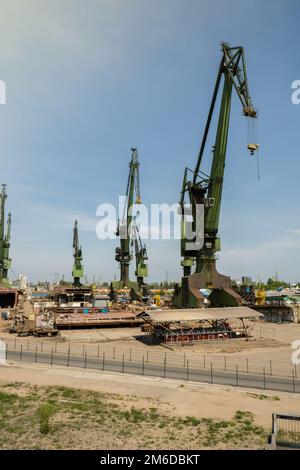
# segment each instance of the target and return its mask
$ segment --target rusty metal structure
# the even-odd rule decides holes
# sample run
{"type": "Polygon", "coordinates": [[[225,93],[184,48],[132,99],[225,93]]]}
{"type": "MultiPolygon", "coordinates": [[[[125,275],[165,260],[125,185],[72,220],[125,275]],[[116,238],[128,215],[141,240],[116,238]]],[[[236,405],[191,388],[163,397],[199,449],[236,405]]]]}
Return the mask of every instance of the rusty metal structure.
{"type": "Polygon", "coordinates": [[[148,339],[150,343],[159,343],[177,345],[192,344],[204,341],[222,341],[227,339],[244,338],[248,339],[250,335],[249,329],[243,320],[253,318],[259,318],[263,315],[247,307],[228,307],[230,308],[193,309],[168,310],[159,312],[151,311],[144,311],[136,316],[142,318],[149,326],[147,329],[148,339]]]}

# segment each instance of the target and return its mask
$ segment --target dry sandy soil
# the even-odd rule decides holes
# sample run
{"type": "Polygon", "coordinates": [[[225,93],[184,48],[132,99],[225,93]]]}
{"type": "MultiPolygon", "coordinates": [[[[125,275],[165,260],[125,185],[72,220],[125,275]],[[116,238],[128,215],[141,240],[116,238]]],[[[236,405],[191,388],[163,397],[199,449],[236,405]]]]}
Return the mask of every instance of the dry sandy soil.
{"type": "Polygon", "coordinates": [[[235,448],[265,448],[270,430],[272,412],[300,413],[300,396],[286,393],[274,393],[201,384],[183,384],[176,380],[157,379],[109,373],[84,371],[39,365],[10,364],[0,367],[0,448],[47,448],[156,449],[235,448]],[[48,418],[48,428],[42,430],[48,418]]]}

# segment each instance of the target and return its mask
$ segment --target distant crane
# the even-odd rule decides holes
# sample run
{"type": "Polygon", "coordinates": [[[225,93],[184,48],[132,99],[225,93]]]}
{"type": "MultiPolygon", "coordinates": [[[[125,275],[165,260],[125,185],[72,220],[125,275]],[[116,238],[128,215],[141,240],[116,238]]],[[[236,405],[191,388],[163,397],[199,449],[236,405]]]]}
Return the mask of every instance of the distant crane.
{"type": "Polygon", "coordinates": [[[78,226],[78,222],[76,219],[75,222],[73,230],[73,251],[74,263],[72,273],[73,279],[73,283],[74,287],[80,287],[81,285],[80,278],[84,277],[83,276],[84,270],[82,262],[83,258],[81,245],[80,247],[79,245],[78,226]]]}
{"type": "Polygon", "coordinates": [[[11,213],[8,214],[6,235],[5,232],[5,202],[7,198],[6,187],[5,183],[2,186],[2,191],[0,194],[0,206],[1,204],[0,213],[0,285],[7,287],[11,286],[8,280],[8,271],[11,267],[11,259],[9,256],[10,243],[11,235],[11,213]]]}
{"type": "Polygon", "coordinates": [[[115,259],[120,265],[120,281],[114,282],[113,286],[117,288],[129,287],[133,287],[133,283],[129,279],[129,267],[132,260],[132,256],[130,248],[131,244],[132,216],[132,207],[134,203],[134,195],[135,197],[135,204],[141,204],[139,177],[139,166],[138,153],[136,148],[131,148],[131,159],[129,165],[129,173],[126,191],[126,199],[122,219],[118,223],[116,235],[120,237],[120,246],[115,249],[115,259]]]}
{"type": "Polygon", "coordinates": [[[136,217],[134,217],[132,225],[133,232],[132,243],[134,245],[134,249],[136,262],[136,267],[135,274],[137,278],[137,282],[140,289],[146,292],[146,285],[143,279],[148,276],[148,268],[147,263],[148,257],[146,247],[146,245],[142,243],[138,226],[136,221],[136,217]]]}
{"type": "MultiPolygon", "coordinates": [[[[187,192],[191,206],[192,222],[188,222],[182,219],[182,233],[181,248],[183,275],[181,287],[177,287],[174,297],[174,303],[179,307],[197,307],[205,300],[198,289],[212,289],[209,299],[212,305],[219,306],[235,306],[241,304],[241,298],[231,287],[230,277],[219,274],[216,269],[216,262],[215,253],[220,250],[220,239],[218,235],[223,183],[230,115],[232,92],[234,88],[242,105],[243,115],[249,118],[256,118],[257,114],[252,105],[249,93],[243,47],[231,47],[226,43],[222,43],[222,57],[199,153],[198,159],[194,170],[185,169],[180,201],[181,208],[184,208],[185,195],[187,192]],[[223,89],[210,173],[210,176],[200,170],[201,164],[221,82],[222,77],[224,78],[223,89]],[[196,220],[198,207],[204,207],[204,230],[202,235],[203,247],[192,246],[187,244],[197,239],[188,240],[187,234],[195,232],[197,228],[196,220]],[[188,176],[191,171],[193,177],[189,181],[188,176]],[[195,272],[191,273],[195,263],[195,272]]],[[[256,155],[258,148],[258,144],[250,142],[247,147],[251,155],[256,155]]]]}

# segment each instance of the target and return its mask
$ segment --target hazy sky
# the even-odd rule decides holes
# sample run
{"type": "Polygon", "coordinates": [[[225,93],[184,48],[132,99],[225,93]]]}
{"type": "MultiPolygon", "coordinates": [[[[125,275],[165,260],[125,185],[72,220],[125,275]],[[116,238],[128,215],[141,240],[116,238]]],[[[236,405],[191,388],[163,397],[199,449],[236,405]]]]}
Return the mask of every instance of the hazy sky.
{"type": "MultiPolygon", "coordinates": [[[[220,59],[220,42],[224,41],[245,47],[250,93],[259,115],[256,125],[260,151],[261,181],[257,179],[256,162],[246,155],[247,129],[237,97],[233,99],[220,228],[222,248],[218,265],[220,271],[233,277],[244,275],[265,278],[277,271],[281,279],[300,280],[300,228],[299,143],[300,107],[291,103],[291,83],[300,77],[299,32],[300,0],[251,0],[0,0],[0,77],[7,85],[7,105],[0,105],[0,134],[1,182],[8,185],[7,207],[13,214],[11,253],[14,273],[27,273],[31,279],[53,279],[54,271],[71,278],[73,220],[78,218],[87,275],[109,280],[119,271],[113,255],[117,241],[101,241],[96,238],[96,206],[102,202],[116,203],[118,196],[125,193],[131,146],[138,146],[141,164],[141,193],[145,204],[178,201],[184,168],[195,164],[220,59]]],[[[148,241],[150,279],[162,280],[168,271],[169,279],[179,279],[181,274],[179,243],[174,241],[148,241]]]]}

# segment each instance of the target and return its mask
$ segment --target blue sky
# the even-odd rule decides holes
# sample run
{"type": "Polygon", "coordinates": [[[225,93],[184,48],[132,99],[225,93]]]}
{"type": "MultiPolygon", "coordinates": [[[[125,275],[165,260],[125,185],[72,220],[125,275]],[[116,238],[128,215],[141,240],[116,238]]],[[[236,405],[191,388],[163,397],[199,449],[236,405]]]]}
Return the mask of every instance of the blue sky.
{"type": "MultiPolygon", "coordinates": [[[[0,0],[0,77],[7,85],[7,105],[0,105],[0,138],[1,182],[8,184],[7,208],[13,212],[12,253],[14,273],[27,273],[31,279],[53,279],[54,271],[71,278],[72,261],[72,229],[74,217],[78,218],[87,275],[109,280],[119,271],[113,255],[116,241],[101,241],[96,238],[96,206],[102,202],[116,203],[118,196],[125,191],[131,146],[138,146],[141,165],[141,192],[144,203],[177,202],[184,168],[195,164],[219,63],[221,41],[245,47],[250,93],[259,115],[256,125],[260,152],[261,180],[257,181],[256,162],[247,156],[246,126],[237,97],[233,98],[220,227],[222,250],[218,264],[219,270],[234,277],[249,275],[263,279],[277,271],[280,277],[291,281],[300,279],[299,264],[300,227],[299,216],[299,141],[300,107],[291,103],[291,82],[300,78],[299,32],[300,0],[277,1],[208,0],[5,0],[0,0]]],[[[179,244],[175,241],[148,241],[150,279],[165,279],[167,269],[169,279],[179,279],[181,274],[179,244]]]]}

